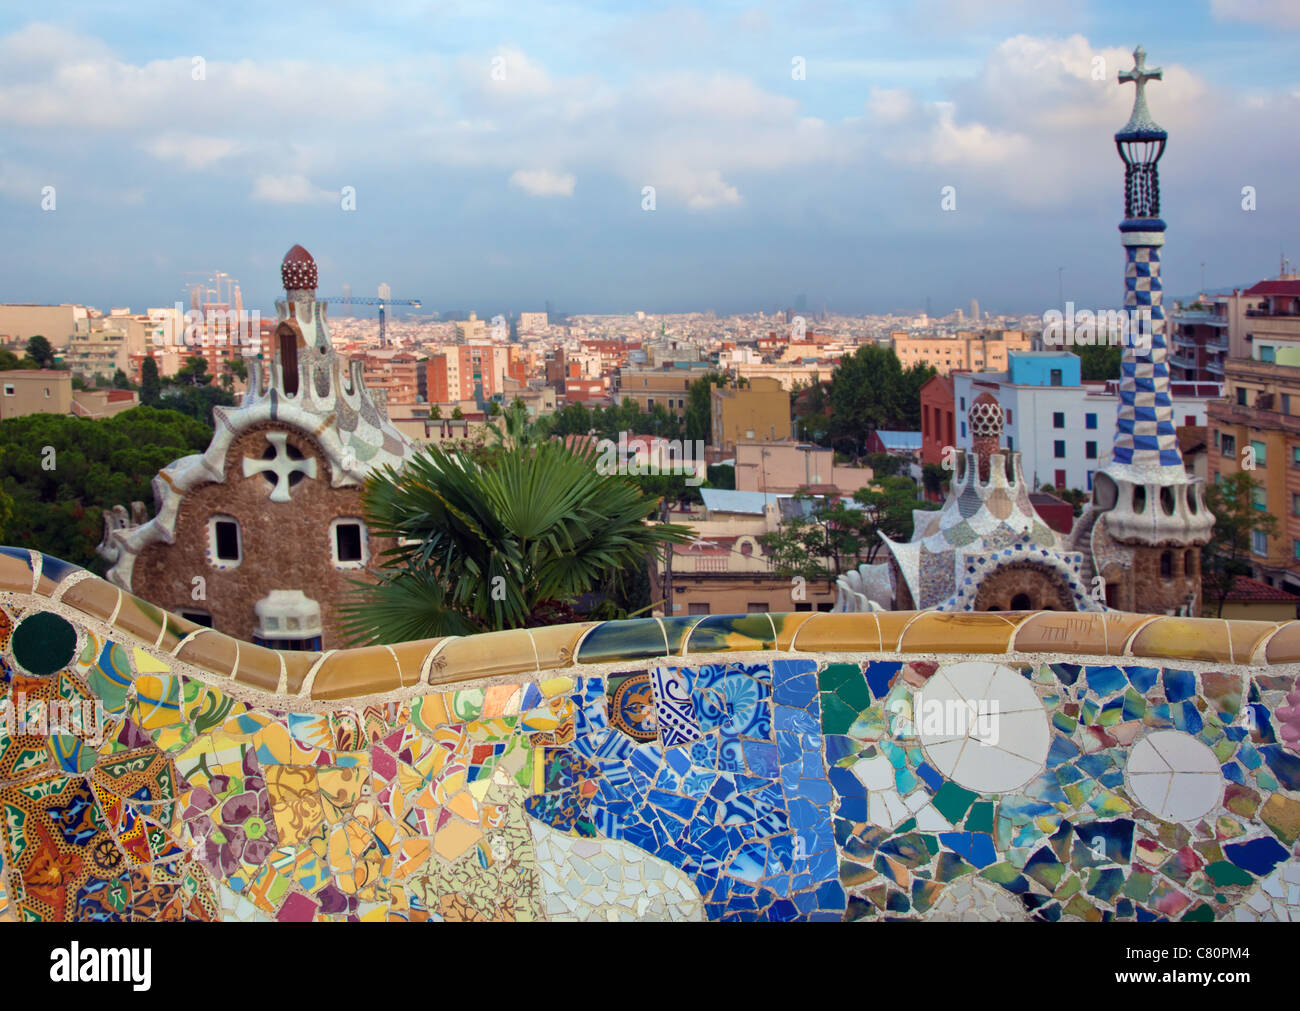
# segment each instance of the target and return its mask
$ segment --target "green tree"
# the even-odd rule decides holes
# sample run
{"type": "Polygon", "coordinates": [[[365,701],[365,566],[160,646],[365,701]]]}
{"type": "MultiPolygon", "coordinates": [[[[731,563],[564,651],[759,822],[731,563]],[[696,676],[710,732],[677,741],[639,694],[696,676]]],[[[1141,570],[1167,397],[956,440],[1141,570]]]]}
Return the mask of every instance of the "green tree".
{"type": "Polygon", "coordinates": [[[464,414],[458,404],[453,409],[451,416],[452,420],[460,420],[464,418],[464,414]]]}
{"type": "Polygon", "coordinates": [[[29,339],[26,348],[26,357],[35,362],[38,369],[53,368],[55,361],[55,353],[49,341],[43,335],[35,335],[29,339]]]}
{"type": "Polygon", "coordinates": [[[235,397],[228,391],[212,385],[194,386],[168,386],[162,394],[160,405],[189,416],[201,422],[210,430],[214,427],[213,408],[219,406],[229,407],[235,405],[235,397]]]}
{"type": "Polygon", "coordinates": [[[936,373],[932,367],[922,364],[903,369],[893,349],[872,345],[861,345],[853,355],[844,357],[832,374],[829,398],[829,434],[834,444],[845,438],[852,440],[861,454],[871,433],[880,429],[913,431],[920,428],[920,387],[936,373]]]}
{"type": "Polygon", "coordinates": [[[856,492],[854,498],[861,512],[858,530],[862,538],[864,561],[872,564],[883,547],[882,534],[896,541],[909,541],[913,532],[913,511],[918,510],[937,510],[940,506],[917,497],[917,485],[907,477],[890,476],[856,492]]]}
{"type": "Polygon", "coordinates": [[[344,633],[355,643],[396,642],[437,636],[543,624],[570,618],[575,600],[599,586],[608,573],[638,566],[658,545],[689,540],[689,528],[645,522],[657,512],[659,503],[622,477],[599,474],[594,451],[574,452],[555,440],[502,450],[491,466],[437,447],[428,447],[399,470],[389,466],[373,474],[362,496],[365,514],[374,536],[393,538],[397,545],[384,553],[376,585],[357,583],[353,598],[344,605],[344,633]]]}
{"type": "Polygon", "coordinates": [[[1073,514],[1077,519],[1082,513],[1084,508],[1090,499],[1090,495],[1082,490],[1076,489],[1059,488],[1049,483],[1043,485],[1040,490],[1053,495],[1070,504],[1073,510],[1073,514]]]}
{"type": "Polygon", "coordinates": [[[847,506],[841,501],[814,497],[805,492],[799,492],[793,497],[802,510],[784,519],[776,531],[761,535],[758,539],[774,570],[784,579],[801,578],[809,582],[825,581],[832,591],[838,574],[855,564],[864,547],[859,529],[861,518],[859,510],[847,506]]]}
{"type": "Polygon", "coordinates": [[[39,367],[35,361],[25,356],[21,359],[11,351],[0,349],[0,371],[6,371],[24,369],[35,369],[39,367]]]}
{"type": "Polygon", "coordinates": [[[1212,538],[1202,551],[1201,564],[1202,600],[1214,603],[1216,616],[1222,616],[1223,606],[1237,576],[1249,576],[1252,570],[1249,561],[1253,536],[1257,531],[1273,537],[1277,529],[1277,519],[1266,511],[1255,507],[1256,491],[1265,486],[1254,479],[1247,470],[1222,478],[1221,484],[1210,484],[1205,491],[1206,506],[1216,519],[1212,538]]]}
{"type": "Polygon", "coordinates": [[[213,377],[208,371],[207,359],[202,356],[189,356],[184,364],[170,381],[179,385],[199,387],[206,386],[212,383],[213,377]]]}
{"type": "Polygon", "coordinates": [[[246,362],[243,357],[233,357],[227,363],[227,369],[232,374],[242,383],[247,383],[248,379],[248,371],[246,362]]]}
{"type": "Polygon", "coordinates": [[[155,406],[160,402],[161,386],[156,360],[151,357],[146,357],[141,363],[141,375],[140,400],[142,405],[155,406]]]}
{"type": "Polygon", "coordinates": [[[114,389],[125,390],[135,390],[138,388],[130,379],[122,369],[117,369],[114,374],[111,385],[114,389]]]}
{"type": "Polygon", "coordinates": [[[12,501],[12,515],[5,532],[7,540],[101,572],[104,564],[94,551],[102,536],[102,512],[116,505],[152,501],[151,482],[160,469],[178,458],[206,449],[212,430],[174,411],[139,406],[107,419],[91,420],[68,415],[36,414],[0,421],[0,488],[12,501]]]}
{"type": "Polygon", "coordinates": [[[720,373],[710,372],[692,383],[688,391],[684,422],[685,438],[693,442],[702,441],[707,444],[712,444],[712,391],[714,387],[724,387],[727,378],[720,373]]]}
{"type": "Polygon", "coordinates": [[[1122,349],[1119,345],[1098,344],[1094,345],[1075,345],[1072,350],[1079,356],[1081,364],[1081,378],[1085,381],[1115,380],[1120,379],[1122,355],[1122,349]]]}
{"type": "Polygon", "coordinates": [[[715,464],[707,466],[707,485],[712,488],[730,490],[735,490],[735,465],[715,464]]]}
{"type": "Polygon", "coordinates": [[[898,475],[902,472],[904,465],[902,458],[886,452],[874,452],[866,455],[864,462],[872,469],[874,477],[881,478],[898,475]]]}
{"type": "Polygon", "coordinates": [[[950,485],[951,473],[940,464],[924,463],[922,470],[922,484],[926,494],[942,496],[950,485]]]}
{"type": "Polygon", "coordinates": [[[430,420],[441,420],[442,418],[441,406],[436,404],[432,406],[429,414],[430,420]]]}

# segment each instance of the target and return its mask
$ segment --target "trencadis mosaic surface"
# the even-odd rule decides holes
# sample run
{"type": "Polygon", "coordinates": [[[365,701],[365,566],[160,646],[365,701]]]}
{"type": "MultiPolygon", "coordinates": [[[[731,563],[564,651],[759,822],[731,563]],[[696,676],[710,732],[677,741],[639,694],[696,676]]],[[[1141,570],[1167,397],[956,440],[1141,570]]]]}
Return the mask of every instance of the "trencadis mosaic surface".
{"type": "Polygon", "coordinates": [[[22,920],[891,920],[895,919],[1284,920],[1300,918],[1299,624],[1095,615],[791,614],[596,623],[322,654],[276,654],[168,616],[82,571],[35,553],[6,548],[0,556],[0,635],[8,721],[0,741],[1,917],[22,920]],[[936,716],[978,699],[978,718],[960,732],[936,716]]]}

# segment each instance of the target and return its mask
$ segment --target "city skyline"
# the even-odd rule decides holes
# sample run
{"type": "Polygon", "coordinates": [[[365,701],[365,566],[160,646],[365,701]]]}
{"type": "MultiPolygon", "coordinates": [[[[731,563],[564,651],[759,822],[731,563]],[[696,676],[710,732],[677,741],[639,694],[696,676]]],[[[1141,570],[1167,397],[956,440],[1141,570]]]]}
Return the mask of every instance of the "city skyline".
{"type": "Polygon", "coordinates": [[[247,9],[239,30],[202,11],[182,27],[139,12],[119,21],[74,4],[51,4],[42,23],[0,16],[0,117],[12,142],[0,158],[0,227],[23,240],[4,249],[0,300],[126,305],[172,304],[189,272],[221,268],[244,280],[245,304],[268,308],[276,295],[264,279],[292,240],[319,252],[324,290],[369,293],[381,282],[431,308],[534,309],[549,301],[567,313],[764,312],[805,292],[810,313],[825,304],[840,314],[947,313],[975,298],[991,314],[1039,313],[1065,300],[1117,306],[1113,156],[1103,141],[1125,120],[1131,100],[1115,77],[1142,36],[1160,37],[1151,58],[1167,70],[1156,105],[1175,138],[1165,162],[1165,203],[1179,222],[1165,277],[1174,293],[1229,286],[1274,273],[1300,202],[1285,177],[1291,140],[1270,124],[1295,119],[1300,91],[1289,56],[1300,20],[1286,3],[1151,4],[1138,13],[1119,3],[1029,5],[1003,0],[975,5],[929,2],[920,15],[818,2],[787,15],[724,4],[654,13],[619,4],[584,12],[554,4],[500,18],[453,5],[432,16],[411,5],[386,16],[343,5],[313,13],[301,45],[250,44],[248,39],[294,39],[291,9],[247,9]],[[1243,187],[1253,187],[1256,211],[1243,210],[1243,187]],[[655,186],[655,210],[645,210],[644,186],[655,186]]]}

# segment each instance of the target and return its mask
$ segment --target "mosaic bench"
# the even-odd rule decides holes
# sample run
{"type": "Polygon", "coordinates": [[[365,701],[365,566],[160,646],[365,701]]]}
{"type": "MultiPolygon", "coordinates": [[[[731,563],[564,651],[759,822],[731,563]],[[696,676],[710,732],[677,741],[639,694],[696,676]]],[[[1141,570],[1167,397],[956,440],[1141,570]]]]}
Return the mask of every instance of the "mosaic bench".
{"type": "Polygon", "coordinates": [[[1300,918],[1299,624],[1104,614],[795,613],[596,622],[313,654],[276,652],[185,622],[55,558],[0,548],[0,672],[9,701],[0,731],[0,920],[890,920],[897,919],[1176,920],[1288,920],[1300,918]]]}

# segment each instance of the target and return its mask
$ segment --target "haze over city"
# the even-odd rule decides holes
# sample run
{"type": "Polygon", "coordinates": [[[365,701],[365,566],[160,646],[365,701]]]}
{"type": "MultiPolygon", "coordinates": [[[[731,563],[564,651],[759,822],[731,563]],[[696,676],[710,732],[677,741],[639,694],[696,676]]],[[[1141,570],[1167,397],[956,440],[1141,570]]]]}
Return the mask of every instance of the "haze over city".
{"type": "Polygon", "coordinates": [[[246,306],[271,309],[277,261],[291,238],[318,255],[323,293],[373,294],[379,282],[439,310],[593,312],[769,311],[805,293],[810,312],[946,312],[976,297],[992,314],[1041,313],[1064,297],[1086,306],[1118,305],[1114,150],[1099,142],[1123,122],[1133,96],[1115,80],[1137,39],[1161,34],[1160,123],[1172,133],[1162,198],[1173,225],[1164,281],[1172,293],[1242,285],[1276,272],[1298,210],[1289,129],[1300,110],[1294,55],[1300,12],[1284,0],[1144,4],[931,0],[913,5],[807,2],[781,12],[725,3],[662,10],[643,4],[322,5],[311,13],[253,3],[197,10],[180,19],[156,3],[110,12],[85,4],[47,3],[37,20],[13,10],[0,16],[0,229],[13,238],[0,254],[0,301],[136,306],[172,304],[194,273],[220,269],[241,280],[246,306]],[[1243,210],[1243,187],[1254,187],[1256,211],[1243,210]]]}

